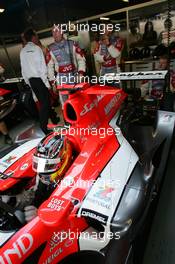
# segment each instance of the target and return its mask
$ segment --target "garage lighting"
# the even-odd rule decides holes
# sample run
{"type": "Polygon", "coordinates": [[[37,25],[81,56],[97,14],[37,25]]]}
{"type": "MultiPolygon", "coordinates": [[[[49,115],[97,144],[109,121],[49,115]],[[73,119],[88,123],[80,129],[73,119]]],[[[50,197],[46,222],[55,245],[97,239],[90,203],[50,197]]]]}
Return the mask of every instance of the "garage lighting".
{"type": "Polygon", "coordinates": [[[100,20],[110,20],[110,18],[106,17],[100,17],[100,20]]]}
{"type": "Polygon", "coordinates": [[[2,13],[6,10],[4,8],[0,8],[0,13],[2,13]]]}
{"type": "Polygon", "coordinates": [[[124,2],[129,2],[129,0],[121,0],[124,2]]]}

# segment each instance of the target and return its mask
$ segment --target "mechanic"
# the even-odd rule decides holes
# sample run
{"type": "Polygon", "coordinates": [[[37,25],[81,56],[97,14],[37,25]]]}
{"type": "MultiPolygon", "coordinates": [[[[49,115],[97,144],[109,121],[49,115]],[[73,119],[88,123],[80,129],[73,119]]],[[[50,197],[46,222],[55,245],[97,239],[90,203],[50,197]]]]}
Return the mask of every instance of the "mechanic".
{"type": "MultiPolygon", "coordinates": [[[[81,77],[85,74],[86,68],[86,62],[85,57],[82,50],[80,48],[77,43],[71,40],[68,40],[64,38],[63,33],[59,27],[55,26],[54,26],[52,30],[52,34],[54,39],[54,43],[53,43],[48,46],[49,50],[47,57],[48,73],[49,79],[52,84],[56,84],[56,83],[60,85],[67,83],[68,84],[74,84],[81,81],[81,77]],[[55,75],[56,72],[56,77],[55,75]]],[[[64,92],[60,92],[60,100],[62,105],[67,98],[67,94],[66,96],[64,92]]]]}
{"type": "MultiPolygon", "coordinates": [[[[58,118],[54,108],[58,106],[59,106],[59,97],[57,91],[55,93],[54,88],[54,86],[53,88],[50,82],[50,87],[49,92],[51,105],[52,109],[51,114],[52,118],[52,122],[56,123],[59,122],[59,118],[58,118]]],[[[36,35],[35,44],[39,46],[42,49],[45,59],[47,65],[47,57],[48,51],[48,47],[43,45],[38,36],[36,32],[35,31],[36,35]]],[[[23,47],[27,44],[27,43],[24,37],[24,33],[21,33],[22,48],[23,47]]],[[[34,96],[35,101],[37,100],[34,96]]]]}
{"type": "Polygon", "coordinates": [[[24,209],[26,222],[30,221],[37,216],[37,208],[47,199],[48,199],[51,194],[55,188],[63,178],[66,172],[71,165],[75,156],[75,152],[73,152],[72,143],[64,136],[57,134],[52,133],[44,138],[39,144],[37,148],[36,152],[33,157],[33,168],[37,173],[37,188],[34,199],[31,205],[25,207],[24,209]]]}
{"type": "Polygon", "coordinates": [[[124,45],[124,41],[119,37],[115,36],[111,31],[109,31],[106,26],[105,32],[101,37],[99,42],[94,52],[94,56],[95,62],[100,63],[101,67],[100,71],[100,75],[102,76],[108,73],[115,73],[120,72],[120,68],[119,66],[121,57],[121,53],[123,49],[124,45]]]}
{"type": "MultiPolygon", "coordinates": [[[[160,100],[163,98],[164,90],[165,90],[167,85],[167,81],[165,80],[146,80],[142,82],[141,87],[141,93],[142,97],[148,97],[160,100]]],[[[158,66],[156,70],[168,70],[169,66],[168,68],[169,63],[168,56],[164,55],[159,58],[159,62],[158,66]]],[[[174,92],[175,90],[175,74],[172,70],[170,73],[170,86],[171,92],[174,92]]]]}
{"type": "Polygon", "coordinates": [[[20,53],[20,57],[21,65],[22,75],[26,84],[30,86],[34,95],[34,99],[36,97],[39,102],[39,112],[40,126],[44,133],[47,134],[49,133],[47,127],[49,116],[53,123],[58,123],[60,119],[55,117],[55,113],[53,113],[50,103],[49,92],[48,90],[50,87],[47,77],[47,68],[45,60],[43,53],[41,49],[37,44],[38,42],[38,38],[35,32],[31,29],[27,29],[24,33],[24,37],[27,43],[22,49],[20,53]]]}
{"type": "MultiPolygon", "coordinates": [[[[162,80],[146,80],[142,82],[141,87],[141,94],[142,98],[151,98],[159,101],[161,105],[159,105],[162,110],[170,111],[174,111],[175,95],[175,71],[171,70],[170,69],[170,73],[168,73],[166,79],[162,80]],[[166,91],[168,86],[170,86],[170,91],[168,92],[166,91]]],[[[169,60],[167,55],[166,55],[159,57],[159,63],[157,69],[158,70],[168,70],[169,68],[169,60]]]]}

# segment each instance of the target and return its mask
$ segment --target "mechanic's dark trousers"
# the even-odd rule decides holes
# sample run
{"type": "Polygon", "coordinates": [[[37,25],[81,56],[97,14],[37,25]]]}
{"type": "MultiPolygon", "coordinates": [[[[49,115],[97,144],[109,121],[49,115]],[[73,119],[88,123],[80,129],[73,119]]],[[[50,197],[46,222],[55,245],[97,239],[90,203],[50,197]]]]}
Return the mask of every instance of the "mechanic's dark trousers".
{"type": "Polygon", "coordinates": [[[40,126],[44,133],[47,134],[48,134],[48,131],[47,126],[49,117],[51,112],[51,108],[49,94],[48,88],[46,87],[41,78],[30,78],[29,81],[32,89],[36,96],[38,100],[40,105],[39,114],[40,126]]]}

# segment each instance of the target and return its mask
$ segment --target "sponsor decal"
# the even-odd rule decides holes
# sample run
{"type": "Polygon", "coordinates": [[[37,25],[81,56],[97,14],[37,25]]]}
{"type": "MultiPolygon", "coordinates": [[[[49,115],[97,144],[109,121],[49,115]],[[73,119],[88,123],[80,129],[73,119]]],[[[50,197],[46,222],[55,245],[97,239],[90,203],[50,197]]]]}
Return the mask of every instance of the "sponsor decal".
{"type": "Polygon", "coordinates": [[[48,205],[47,204],[47,208],[50,208],[56,211],[61,211],[59,210],[64,209],[64,207],[62,206],[64,203],[65,202],[56,198],[52,198],[48,205]]]}
{"type": "Polygon", "coordinates": [[[102,202],[104,201],[99,201],[99,200],[88,197],[87,196],[86,200],[94,205],[95,205],[108,209],[112,208],[110,207],[112,206],[108,203],[102,202]]]}
{"type": "Polygon", "coordinates": [[[113,197],[112,194],[116,189],[112,187],[107,185],[102,185],[104,186],[99,186],[97,191],[90,197],[90,196],[86,198],[87,201],[94,205],[96,205],[107,209],[111,209],[111,201],[113,197]]]}
{"type": "Polygon", "coordinates": [[[110,81],[111,81],[111,78],[113,78],[113,80],[121,80],[119,81],[126,80],[149,80],[160,79],[164,79],[166,74],[167,74],[167,70],[162,70],[164,71],[154,71],[136,72],[129,72],[115,73],[111,73],[105,74],[105,80],[110,81]]]}
{"type": "Polygon", "coordinates": [[[73,239],[69,239],[69,237],[67,240],[65,235],[65,237],[64,239],[63,234],[64,234],[68,233],[64,230],[63,230],[57,233],[54,232],[51,239],[49,243],[50,247],[50,252],[52,252],[55,248],[56,247],[64,241],[66,239],[66,241],[65,242],[63,245],[63,247],[68,247],[72,245],[73,243],[73,239]]]}
{"type": "Polygon", "coordinates": [[[168,72],[166,71],[148,71],[146,72],[132,72],[120,73],[120,78],[121,80],[125,80],[126,79],[127,81],[128,77],[130,79],[143,79],[147,78],[154,79],[158,78],[159,79],[164,79],[165,75],[168,72]]]}
{"type": "Polygon", "coordinates": [[[92,101],[94,102],[90,103],[86,103],[83,107],[83,109],[80,113],[80,116],[83,116],[89,112],[95,107],[97,107],[99,102],[101,101],[104,96],[105,95],[98,95],[96,99],[92,101]]]}
{"type": "Polygon", "coordinates": [[[103,201],[110,202],[111,200],[111,196],[110,194],[116,189],[114,188],[109,186],[105,186],[103,187],[99,187],[99,191],[92,196],[99,198],[97,199],[102,199],[103,201]]]}
{"type": "Polygon", "coordinates": [[[172,118],[172,115],[165,114],[163,117],[163,120],[162,121],[166,123],[170,122],[172,118]]]}
{"type": "Polygon", "coordinates": [[[1,166],[5,169],[6,169],[11,165],[12,165],[16,158],[15,156],[9,156],[7,159],[3,160],[1,160],[0,165],[1,166]]]}
{"type": "Polygon", "coordinates": [[[97,152],[96,151],[95,157],[99,156],[103,149],[104,149],[104,145],[103,144],[97,152]]]}
{"type": "Polygon", "coordinates": [[[15,156],[9,156],[9,157],[3,160],[1,160],[0,165],[1,166],[6,169],[11,165],[12,165],[15,160],[17,157],[15,156]]]}
{"type": "Polygon", "coordinates": [[[121,94],[117,94],[116,96],[112,98],[110,102],[106,105],[104,111],[105,109],[105,114],[108,115],[112,109],[116,104],[120,98],[121,96],[121,94]]]}
{"type": "Polygon", "coordinates": [[[74,242],[73,239],[69,239],[65,241],[67,242],[64,243],[64,245],[66,248],[70,247],[73,243],[74,242]]]}
{"type": "Polygon", "coordinates": [[[26,170],[28,167],[29,166],[28,163],[26,163],[22,165],[20,169],[21,170],[26,170]]]}
{"type": "Polygon", "coordinates": [[[62,248],[58,248],[53,254],[49,256],[47,260],[42,263],[44,264],[48,264],[54,261],[54,259],[60,255],[63,251],[63,249],[62,248]]]}
{"type": "Polygon", "coordinates": [[[2,161],[2,162],[8,164],[9,166],[12,162],[13,164],[13,161],[18,157],[14,156],[9,156],[8,158],[2,161]]]}
{"type": "Polygon", "coordinates": [[[25,234],[24,234],[17,239],[17,241],[12,244],[12,247],[4,251],[2,255],[0,255],[0,264],[12,264],[11,256],[12,256],[16,255],[16,263],[18,263],[18,260],[22,259],[25,255],[31,248],[34,240],[32,235],[28,233],[27,233],[25,234]]]}
{"type": "Polygon", "coordinates": [[[81,213],[81,215],[85,217],[89,217],[98,221],[104,224],[106,224],[107,220],[108,220],[108,216],[101,214],[91,210],[83,209],[81,213]]]}
{"type": "MultiPolygon", "coordinates": [[[[50,255],[47,259],[47,260],[44,261],[43,264],[48,264],[50,263],[64,251],[64,248],[67,248],[73,244],[73,240],[71,239],[67,239],[62,246],[55,250],[55,252],[50,255]]],[[[52,252],[55,248],[57,246],[64,241],[62,240],[61,236],[61,233],[66,231],[62,231],[57,234],[54,233],[51,239],[50,244],[51,248],[50,246],[50,252],[52,252]]]]}
{"type": "Polygon", "coordinates": [[[124,73],[120,73],[120,78],[124,80],[125,80],[125,77],[127,81],[127,78],[132,79],[164,79],[167,72],[166,70],[164,71],[153,71],[137,72],[132,72],[124,73]]]}
{"type": "Polygon", "coordinates": [[[61,237],[57,234],[56,236],[55,231],[49,243],[50,247],[50,252],[52,252],[56,246],[58,246],[61,241],[61,237]]]}

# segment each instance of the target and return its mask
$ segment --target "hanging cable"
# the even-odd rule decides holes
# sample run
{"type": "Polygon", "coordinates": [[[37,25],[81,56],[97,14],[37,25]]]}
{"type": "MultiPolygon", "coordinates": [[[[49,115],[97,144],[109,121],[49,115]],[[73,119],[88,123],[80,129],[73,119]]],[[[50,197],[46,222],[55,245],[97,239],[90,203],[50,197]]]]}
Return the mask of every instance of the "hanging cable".
{"type": "Polygon", "coordinates": [[[29,0],[26,0],[26,3],[29,9],[30,9],[30,5],[29,0]]]}

